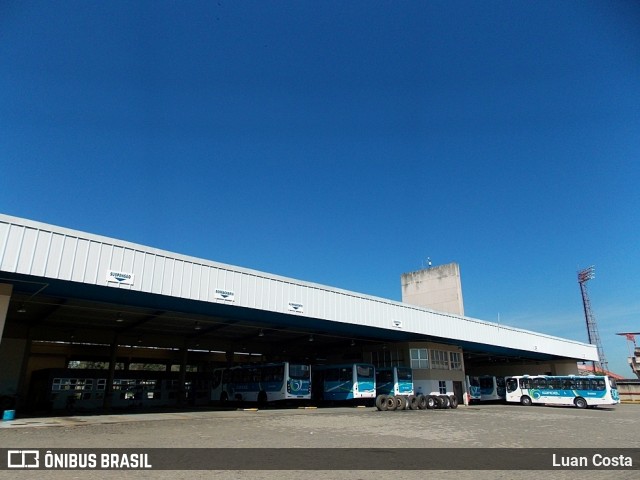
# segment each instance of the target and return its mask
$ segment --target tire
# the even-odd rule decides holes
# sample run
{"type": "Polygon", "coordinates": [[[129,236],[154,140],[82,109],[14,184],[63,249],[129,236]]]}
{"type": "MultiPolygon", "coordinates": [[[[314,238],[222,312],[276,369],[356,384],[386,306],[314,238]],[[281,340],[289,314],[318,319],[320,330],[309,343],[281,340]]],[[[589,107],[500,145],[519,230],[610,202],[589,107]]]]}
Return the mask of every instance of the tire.
{"type": "Polygon", "coordinates": [[[399,410],[405,410],[407,407],[407,401],[406,397],[402,396],[396,396],[396,409],[399,410]]]}
{"type": "Polygon", "coordinates": [[[418,410],[419,408],[418,398],[413,395],[411,395],[407,397],[407,401],[409,409],[414,410],[418,410]]]}
{"type": "Polygon", "coordinates": [[[427,408],[427,400],[425,396],[421,394],[420,394],[415,398],[417,398],[418,408],[421,410],[423,410],[427,408]]]}
{"type": "Polygon", "coordinates": [[[458,401],[456,396],[454,395],[450,395],[449,398],[450,401],[449,406],[452,409],[456,409],[458,406],[458,401]]]}
{"type": "Polygon", "coordinates": [[[447,409],[450,405],[450,400],[448,396],[444,395],[440,395],[439,397],[441,400],[441,404],[442,402],[441,408],[447,409]]]}
{"type": "Polygon", "coordinates": [[[387,410],[387,406],[386,404],[388,396],[383,394],[377,396],[375,400],[375,404],[376,408],[380,411],[385,411],[387,410]]]}
{"type": "Polygon", "coordinates": [[[395,397],[391,396],[388,396],[385,403],[386,409],[386,410],[391,411],[395,410],[397,407],[397,403],[395,397]]]}
{"type": "Polygon", "coordinates": [[[521,405],[526,406],[530,406],[532,405],[532,401],[531,398],[525,395],[526,396],[522,396],[520,401],[521,405]]]}
{"type": "Polygon", "coordinates": [[[574,405],[578,408],[583,409],[587,408],[588,405],[586,400],[585,399],[581,397],[577,397],[574,401],[574,405]]]}
{"type": "Polygon", "coordinates": [[[426,408],[428,409],[432,409],[439,408],[439,405],[436,397],[432,395],[428,395],[426,398],[426,408]]]}

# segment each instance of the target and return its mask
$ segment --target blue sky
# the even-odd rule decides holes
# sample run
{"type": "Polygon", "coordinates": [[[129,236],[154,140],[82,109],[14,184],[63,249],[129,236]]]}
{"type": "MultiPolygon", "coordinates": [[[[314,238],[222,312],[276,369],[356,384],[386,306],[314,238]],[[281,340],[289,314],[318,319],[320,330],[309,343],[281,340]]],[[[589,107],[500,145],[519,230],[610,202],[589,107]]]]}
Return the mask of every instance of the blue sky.
{"type": "Polygon", "coordinates": [[[587,284],[610,368],[629,377],[627,342],[615,332],[640,330],[640,214],[640,6],[639,2],[468,1],[217,1],[204,2],[126,1],[2,2],[0,8],[0,210],[5,213],[209,259],[400,301],[400,274],[422,268],[429,256],[435,264],[460,263],[466,315],[585,342],[587,337],[576,271],[595,264],[597,277],[587,284]]]}

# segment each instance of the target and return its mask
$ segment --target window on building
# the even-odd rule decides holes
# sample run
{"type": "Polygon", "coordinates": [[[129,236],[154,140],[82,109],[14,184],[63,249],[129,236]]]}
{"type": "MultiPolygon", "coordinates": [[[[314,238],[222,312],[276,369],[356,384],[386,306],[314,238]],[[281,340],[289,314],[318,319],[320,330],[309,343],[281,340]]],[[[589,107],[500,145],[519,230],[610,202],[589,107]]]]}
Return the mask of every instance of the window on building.
{"type": "Polygon", "coordinates": [[[440,350],[430,350],[431,356],[430,354],[431,368],[435,369],[439,369],[448,370],[449,368],[449,352],[440,350]]]}
{"type": "Polygon", "coordinates": [[[427,349],[410,349],[411,364],[411,368],[416,369],[425,369],[429,368],[428,357],[428,353],[427,349]]]}
{"type": "Polygon", "coordinates": [[[442,394],[446,394],[447,392],[446,385],[446,381],[439,381],[439,393],[442,394]]]}
{"type": "Polygon", "coordinates": [[[462,360],[461,353],[457,352],[450,352],[450,361],[451,369],[454,370],[462,370],[462,360]]]}

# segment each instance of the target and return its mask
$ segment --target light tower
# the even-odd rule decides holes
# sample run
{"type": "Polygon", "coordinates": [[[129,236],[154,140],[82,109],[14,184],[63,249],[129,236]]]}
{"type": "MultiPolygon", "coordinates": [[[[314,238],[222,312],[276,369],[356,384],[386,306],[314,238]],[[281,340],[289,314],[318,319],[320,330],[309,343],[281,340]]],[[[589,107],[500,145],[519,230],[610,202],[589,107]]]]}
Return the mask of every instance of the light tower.
{"type": "MultiPolygon", "coordinates": [[[[582,297],[587,328],[589,344],[596,345],[599,359],[600,370],[604,372],[608,371],[608,363],[605,357],[597,326],[596,321],[591,309],[590,302],[586,286],[586,282],[594,278],[595,278],[595,266],[591,266],[578,272],[578,282],[580,286],[582,297]]],[[[593,361],[593,369],[595,374],[597,362],[593,361]]]]}

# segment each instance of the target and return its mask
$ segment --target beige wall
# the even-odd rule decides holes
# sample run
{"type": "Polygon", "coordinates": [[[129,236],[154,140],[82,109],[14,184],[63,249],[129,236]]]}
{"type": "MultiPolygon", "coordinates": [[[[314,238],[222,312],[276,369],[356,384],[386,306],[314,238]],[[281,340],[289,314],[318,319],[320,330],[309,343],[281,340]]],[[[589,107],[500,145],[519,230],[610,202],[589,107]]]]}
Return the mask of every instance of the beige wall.
{"type": "Polygon", "coordinates": [[[464,310],[461,283],[460,269],[456,262],[444,265],[431,267],[418,271],[407,273],[401,275],[402,295],[402,302],[413,305],[428,308],[436,311],[464,315],[464,310]]]}
{"type": "MultiPolygon", "coordinates": [[[[406,343],[391,344],[384,350],[377,349],[366,353],[363,360],[382,366],[401,365],[410,366],[410,349],[417,348],[432,350],[438,350],[450,352],[459,352],[462,360],[463,353],[462,349],[456,346],[442,344],[431,342],[410,342],[406,343]]],[[[415,380],[439,380],[464,381],[464,370],[448,370],[429,368],[427,369],[413,369],[413,375],[415,380]]]]}
{"type": "Polygon", "coordinates": [[[507,364],[503,363],[497,363],[494,365],[488,366],[474,367],[472,371],[467,373],[471,375],[492,375],[499,376],[522,375],[536,375],[540,374],[563,375],[579,375],[576,360],[566,360],[568,361],[546,362],[533,362],[511,363],[507,364]]]}
{"type": "Polygon", "coordinates": [[[640,403],[640,384],[634,383],[633,384],[633,380],[629,382],[629,381],[622,380],[617,382],[617,386],[621,402],[624,403],[640,403]]]}

